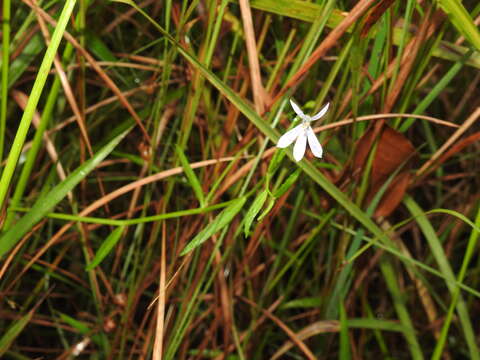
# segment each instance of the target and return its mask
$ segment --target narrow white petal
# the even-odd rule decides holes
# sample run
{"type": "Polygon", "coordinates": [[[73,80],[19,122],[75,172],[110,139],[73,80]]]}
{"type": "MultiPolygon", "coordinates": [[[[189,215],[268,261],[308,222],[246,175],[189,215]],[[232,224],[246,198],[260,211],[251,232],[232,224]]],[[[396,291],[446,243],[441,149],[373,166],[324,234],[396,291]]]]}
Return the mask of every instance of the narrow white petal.
{"type": "Polygon", "coordinates": [[[314,155],[319,158],[322,158],[323,153],[323,149],[311,127],[310,126],[307,130],[307,132],[308,142],[311,150],[314,155]]]}
{"type": "Polygon", "coordinates": [[[311,120],[314,121],[319,119],[324,116],[327,111],[328,111],[329,107],[329,103],[327,103],[316,115],[312,116],[311,120]]]}
{"type": "Polygon", "coordinates": [[[298,137],[294,147],[293,154],[294,158],[297,162],[301,160],[303,157],[305,153],[307,140],[306,132],[302,132],[298,137]]]}
{"type": "Polygon", "coordinates": [[[305,115],[298,105],[291,99],[290,100],[291,105],[295,112],[300,118],[304,119],[305,117],[305,115]]]}
{"type": "Polygon", "coordinates": [[[278,149],[279,148],[283,148],[287,147],[295,141],[295,140],[300,134],[303,130],[302,125],[300,125],[288,131],[282,136],[280,138],[277,144],[278,149]]]}

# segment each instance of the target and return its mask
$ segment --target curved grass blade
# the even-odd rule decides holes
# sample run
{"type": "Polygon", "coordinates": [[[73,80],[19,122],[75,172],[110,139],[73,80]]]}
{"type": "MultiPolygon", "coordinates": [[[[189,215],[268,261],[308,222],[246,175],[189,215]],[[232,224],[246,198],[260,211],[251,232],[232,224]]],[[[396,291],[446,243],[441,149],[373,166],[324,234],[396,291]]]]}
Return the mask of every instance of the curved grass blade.
{"type": "Polygon", "coordinates": [[[114,247],[120,239],[123,232],[126,226],[119,226],[107,237],[98,250],[95,255],[94,259],[87,265],[86,270],[87,271],[91,270],[100,264],[103,260],[110,252],[114,247]]]}
{"type": "Polygon", "coordinates": [[[180,161],[184,170],[185,175],[191,187],[192,187],[201,207],[207,206],[206,205],[205,197],[199,180],[192,169],[188,160],[182,149],[177,144],[176,151],[180,161]]]}
{"type": "Polygon", "coordinates": [[[38,199],[29,212],[25,215],[5,233],[0,238],[0,259],[37,223],[61,201],[67,194],[70,191],[92,171],[101,161],[107,157],[110,153],[130,130],[130,126],[126,131],[122,132],[97,152],[94,156],[79,167],[69,176],[62,182],[56,186],[46,195],[38,199]]]}
{"type": "Polygon", "coordinates": [[[255,199],[247,212],[246,217],[245,215],[244,230],[245,236],[248,236],[252,224],[255,218],[258,214],[262,208],[268,196],[268,192],[267,190],[263,190],[255,199]]]}
{"type": "Polygon", "coordinates": [[[242,208],[247,198],[243,197],[235,201],[229,206],[225,209],[209,224],[188,243],[183,250],[180,255],[183,256],[187,254],[199,246],[217,232],[222,229],[230,223],[234,217],[242,208]]]}
{"type": "Polygon", "coordinates": [[[24,328],[30,321],[34,313],[35,312],[31,311],[19,319],[14,321],[14,323],[8,328],[0,339],[0,357],[9,349],[13,342],[20,334],[24,328]]]}

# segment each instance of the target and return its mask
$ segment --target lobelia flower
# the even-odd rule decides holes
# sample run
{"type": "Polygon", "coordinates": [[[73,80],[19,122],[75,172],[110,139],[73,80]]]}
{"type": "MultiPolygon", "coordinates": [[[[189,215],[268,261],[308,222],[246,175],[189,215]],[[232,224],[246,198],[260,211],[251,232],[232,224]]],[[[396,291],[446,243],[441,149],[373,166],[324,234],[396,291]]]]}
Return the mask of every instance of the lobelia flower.
{"type": "Polygon", "coordinates": [[[317,120],[324,116],[329,107],[329,102],[314,116],[305,115],[296,103],[290,100],[291,105],[296,113],[302,120],[301,124],[288,131],[282,136],[280,138],[277,144],[277,148],[286,148],[296,140],[293,152],[294,159],[298,162],[303,158],[306,149],[307,139],[312,152],[316,157],[321,158],[323,154],[323,150],[322,147],[314,133],[310,125],[310,122],[317,120]]]}

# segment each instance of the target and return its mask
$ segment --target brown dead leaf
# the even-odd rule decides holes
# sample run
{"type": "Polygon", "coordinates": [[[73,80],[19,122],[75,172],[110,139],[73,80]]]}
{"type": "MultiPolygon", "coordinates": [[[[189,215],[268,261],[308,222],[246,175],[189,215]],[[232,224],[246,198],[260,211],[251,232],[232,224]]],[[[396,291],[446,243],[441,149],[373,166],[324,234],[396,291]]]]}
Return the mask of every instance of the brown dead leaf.
{"type": "Polygon", "coordinates": [[[371,200],[391,175],[401,167],[403,168],[395,177],[388,187],[379,204],[375,212],[375,216],[387,216],[394,211],[401,201],[406,191],[411,178],[410,170],[412,157],[415,152],[415,149],[409,140],[401,133],[393,129],[387,125],[384,125],[378,144],[372,168],[371,185],[368,197],[371,200]]]}
{"type": "Polygon", "coordinates": [[[394,179],[387,189],[382,199],[377,207],[375,211],[375,217],[385,217],[391,214],[396,208],[402,200],[405,193],[411,180],[412,176],[410,172],[405,171],[398,174],[394,179]]]}
{"type": "Polygon", "coordinates": [[[372,169],[372,190],[377,191],[393,172],[407,160],[411,157],[415,150],[410,141],[401,133],[393,129],[387,125],[384,125],[378,144],[376,153],[372,169]]]}
{"type": "Polygon", "coordinates": [[[383,123],[381,127],[371,126],[358,141],[356,147],[356,153],[352,163],[352,170],[354,175],[360,175],[373,146],[375,139],[378,139],[375,156],[373,162],[369,190],[367,196],[368,201],[371,201],[375,195],[389,178],[399,167],[403,167],[402,169],[391,182],[380,201],[375,213],[376,216],[387,216],[394,211],[402,199],[406,191],[411,179],[410,169],[412,161],[412,157],[415,152],[414,148],[410,141],[401,133],[383,123]]]}

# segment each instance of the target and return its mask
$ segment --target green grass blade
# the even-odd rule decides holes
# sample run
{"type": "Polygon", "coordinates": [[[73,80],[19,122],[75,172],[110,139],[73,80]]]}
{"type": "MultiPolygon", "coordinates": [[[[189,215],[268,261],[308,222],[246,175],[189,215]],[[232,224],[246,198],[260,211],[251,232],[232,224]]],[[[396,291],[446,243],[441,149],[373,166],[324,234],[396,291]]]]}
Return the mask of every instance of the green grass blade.
{"type": "Polygon", "coordinates": [[[10,41],[10,32],[11,10],[11,0],[3,0],[2,16],[3,20],[2,29],[2,69],[1,92],[0,115],[0,161],[3,161],[3,156],[5,136],[8,96],[8,75],[9,71],[10,41]]]}
{"type": "Polygon", "coordinates": [[[191,167],[189,162],[181,148],[177,144],[176,149],[177,154],[189,183],[193,190],[196,196],[199,201],[201,207],[204,207],[206,205],[205,200],[205,196],[202,189],[200,182],[198,178],[191,167]]]}
{"type": "Polygon", "coordinates": [[[297,169],[291,174],[289,176],[274,192],[273,195],[276,198],[278,198],[285,194],[288,190],[297,180],[300,174],[301,170],[297,169]]]}
{"type": "Polygon", "coordinates": [[[351,356],[349,340],[348,323],[346,311],[342,303],[339,304],[340,324],[340,347],[339,352],[340,350],[339,359],[342,360],[350,360],[351,356]]]}
{"type": "Polygon", "coordinates": [[[66,0],[65,4],[50,42],[40,67],[27,104],[19,125],[8,159],[0,180],[0,208],[2,208],[6,197],[15,168],[23,146],[36,108],[59,45],[71,14],[77,0],[66,0]]]}
{"type": "Polygon", "coordinates": [[[405,298],[400,289],[397,278],[392,263],[385,259],[380,262],[380,267],[386,283],[392,296],[395,309],[401,323],[405,327],[404,336],[406,338],[412,359],[424,359],[421,348],[415,333],[415,329],[412,321],[405,304],[405,298]]]}
{"type": "Polygon", "coordinates": [[[255,218],[258,214],[262,208],[268,196],[268,192],[267,190],[263,190],[254,200],[250,207],[245,216],[244,227],[244,232],[245,236],[248,236],[252,224],[255,218]]]}
{"type": "Polygon", "coordinates": [[[19,319],[14,321],[12,325],[6,330],[0,339],[0,357],[7,351],[14,341],[22,331],[24,328],[30,321],[33,315],[33,311],[32,311],[23,316],[19,319]]]}
{"type": "Polygon", "coordinates": [[[87,271],[91,270],[100,264],[103,260],[111,251],[120,239],[122,235],[125,228],[124,226],[119,226],[107,237],[98,250],[95,255],[92,261],[87,265],[86,270],[87,271]]]}
{"type": "Polygon", "coordinates": [[[232,221],[235,216],[242,208],[247,198],[243,197],[233,202],[230,206],[225,209],[209,224],[188,243],[183,250],[180,255],[183,256],[190,252],[199,246],[217,232],[225,227],[232,221]]]}
{"type": "Polygon", "coordinates": [[[79,167],[69,176],[62,182],[56,186],[46,195],[38,199],[30,211],[25,215],[14,225],[0,237],[0,259],[37,223],[57,204],[82,180],[104,159],[105,159],[116,146],[130,130],[129,129],[118,135],[106,145],[97,152],[94,157],[87,161],[79,167]]]}

